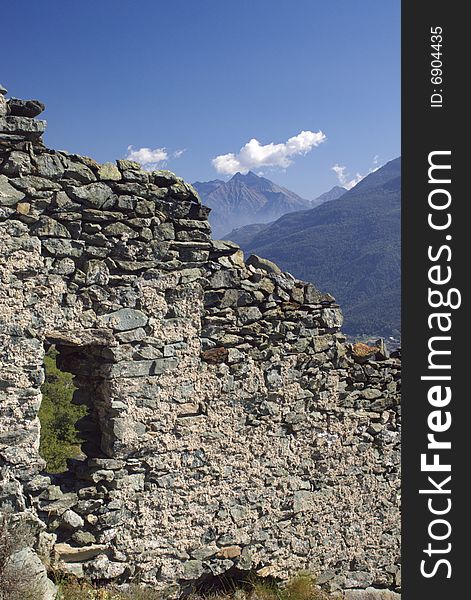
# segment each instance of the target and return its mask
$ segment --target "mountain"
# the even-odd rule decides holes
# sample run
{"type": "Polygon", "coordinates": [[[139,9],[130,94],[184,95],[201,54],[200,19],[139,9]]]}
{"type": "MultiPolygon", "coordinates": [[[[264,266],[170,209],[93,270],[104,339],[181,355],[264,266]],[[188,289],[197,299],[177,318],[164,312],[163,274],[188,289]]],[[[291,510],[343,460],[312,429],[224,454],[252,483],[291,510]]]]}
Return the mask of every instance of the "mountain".
{"type": "Polygon", "coordinates": [[[269,223],[259,223],[247,225],[234,229],[230,232],[220,237],[222,238],[220,239],[233,241],[243,248],[248,247],[254,238],[260,233],[271,226],[273,222],[269,223]]]}
{"type": "Polygon", "coordinates": [[[311,207],[313,208],[322,204],[329,201],[335,200],[345,194],[347,190],[343,187],[339,186],[335,186],[330,190],[322,194],[315,199],[311,201],[311,207]]]}
{"type": "Polygon", "coordinates": [[[400,328],[400,209],[401,172],[400,158],[396,158],[363,179],[360,183],[337,199],[308,210],[294,212],[283,216],[257,233],[246,243],[241,244],[247,254],[253,253],[272,260],[297,277],[312,282],[321,290],[331,292],[342,307],[345,317],[344,331],[350,335],[371,334],[387,336],[399,334],[400,328]]]}
{"type": "MultiPolygon", "coordinates": [[[[247,225],[233,229],[232,231],[222,236],[222,239],[231,240],[242,247],[247,246],[251,243],[252,239],[262,231],[268,228],[273,222],[267,223],[258,223],[247,225]]],[[[310,207],[319,206],[324,203],[338,198],[344,194],[347,190],[344,188],[339,186],[335,186],[330,190],[322,194],[315,199],[310,201],[310,207]]]]}
{"type": "Polygon", "coordinates": [[[205,182],[197,182],[193,184],[197,190],[201,197],[206,197],[219,186],[225,183],[223,180],[216,179],[211,181],[205,182]]]}
{"type": "Polygon", "coordinates": [[[267,223],[275,220],[287,213],[309,208],[310,202],[291,191],[278,185],[273,182],[250,171],[246,174],[237,173],[227,182],[217,180],[206,182],[195,182],[193,185],[198,192],[204,204],[212,209],[209,218],[215,238],[219,238],[232,229],[255,223],[267,223]]]}

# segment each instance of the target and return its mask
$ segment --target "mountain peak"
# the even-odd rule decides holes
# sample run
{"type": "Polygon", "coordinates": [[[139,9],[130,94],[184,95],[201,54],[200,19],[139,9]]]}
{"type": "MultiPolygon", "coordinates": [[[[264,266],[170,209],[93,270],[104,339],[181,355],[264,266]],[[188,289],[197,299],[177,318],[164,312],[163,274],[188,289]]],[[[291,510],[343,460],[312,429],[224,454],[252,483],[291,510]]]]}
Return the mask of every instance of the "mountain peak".
{"type": "Polygon", "coordinates": [[[268,179],[259,176],[251,170],[244,174],[237,172],[227,181],[215,186],[212,182],[196,182],[194,186],[200,195],[202,202],[212,209],[209,219],[213,229],[214,236],[218,237],[235,228],[254,223],[268,223],[287,213],[312,207],[310,203],[293,192],[276,184],[268,179]]]}
{"type": "Polygon", "coordinates": [[[240,172],[235,173],[231,179],[232,180],[247,180],[260,179],[260,177],[256,175],[253,171],[249,170],[248,172],[244,174],[240,172]]]}
{"type": "Polygon", "coordinates": [[[335,200],[339,198],[347,192],[346,188],[336,185],[328,191],[322,194],[313,200],[311,202],[311,207],[315,207],[330,201],[335,200]]]}

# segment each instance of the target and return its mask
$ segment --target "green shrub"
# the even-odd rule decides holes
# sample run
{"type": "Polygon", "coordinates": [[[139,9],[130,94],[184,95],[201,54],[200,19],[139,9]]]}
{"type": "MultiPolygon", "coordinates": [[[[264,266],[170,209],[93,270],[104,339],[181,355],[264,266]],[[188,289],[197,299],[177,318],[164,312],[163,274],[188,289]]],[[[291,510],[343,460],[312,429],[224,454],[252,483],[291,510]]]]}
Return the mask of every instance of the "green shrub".
{"type": "Polygon", "coordinates": [[[251,595],[253,600],[328,600],[329,596],[318,587],[316,585],[315,579],[310,573],[302,572],[290,580],[283,586],[274,580],[257,578],[252,582],[252,591],[251,595]]]}
{"type": "Polygon", "coordinates": [[[301,573],[289,581],[283,591],[284,600],[327,600],[328,596],[316,586],[315,578],[310,573],[301,573]]]}

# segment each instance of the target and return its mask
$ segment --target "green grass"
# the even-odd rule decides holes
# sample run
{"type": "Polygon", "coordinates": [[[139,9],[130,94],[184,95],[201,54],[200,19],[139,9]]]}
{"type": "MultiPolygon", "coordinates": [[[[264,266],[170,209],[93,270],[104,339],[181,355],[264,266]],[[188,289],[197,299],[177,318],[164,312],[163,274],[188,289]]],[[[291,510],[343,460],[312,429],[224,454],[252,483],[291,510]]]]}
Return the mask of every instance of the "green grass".
{"type": "Polygon", "coordinates": [[[316,586],[315,579],[310,573],[301,573],[293,578],[284,586],[279,585],[277,582],[268,580],[258,579],[254,582],[252,594],[259,600],[328,600],[329,596],[316,586]]]}
{"type": "Polygon", "coordinates": [[[86,414],[86,407],[75,405],[71,403],[73,393],[75,389],[73,382],[73,374],[60,371],[57,367],[56,362],[57,352],[55,348],[51,347],[46,354],[44,363],[45,369],[45,381],[41,389],[43,396],[39,413],[39,417],[41,425],[40,454],[47,462],[47,472],[56,473],[65,471],[67,467],[66,462],[68,458],[76,458],[80,453],[80,441],[75,427],[76,421],[86,414]]]}

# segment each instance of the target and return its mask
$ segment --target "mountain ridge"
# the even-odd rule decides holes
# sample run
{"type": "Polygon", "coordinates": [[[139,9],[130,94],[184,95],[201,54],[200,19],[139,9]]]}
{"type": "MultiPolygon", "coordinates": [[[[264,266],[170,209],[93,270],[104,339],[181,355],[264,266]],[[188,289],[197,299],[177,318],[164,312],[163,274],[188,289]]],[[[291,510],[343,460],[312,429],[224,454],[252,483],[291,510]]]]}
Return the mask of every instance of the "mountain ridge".
{"type": "Polygon", "coordinates": [[[209,220],[213,230],[214,237],[220,237],[232,229],[255,223],[267,223],[275,220],[284,214],[310,207],[310,201],[264,177],[259,176],[250,171],[246,174],[237,173],[227,182],[218,179],[207,182],[194,182],[193,185],[199,194],[203,203],[211,209],[209,220]]]}
{"type": "Polygon", "coordinates": [[[345,314],[344,332],[354,335],[362,334],[395,335],[400,331],[400,186],[401,180],[400,157],[389,162],[363,179],[359,184],[338,198],[311,209],[289,213],[281,217],[240,245],[246,253],[253,253],[272,260],[295,276],[312,282],[322,290],[330,291],[335,295],[345,314]]]}
{"type": "MultiPolygon", "coordinates": [[[[222,239],[230,240],[241,245],[247,245],[253,237],[273,224],[276,221],[272,221],[267,223],[254,223],[235,228],[231,231],[223,235],[222,239]]],[[[322,194],[310,202],[310,208],[313,208],[322,204],[338,198],[342,196],[347,191],[346,188],[336,185],[328,191],[322,194]]]]}

